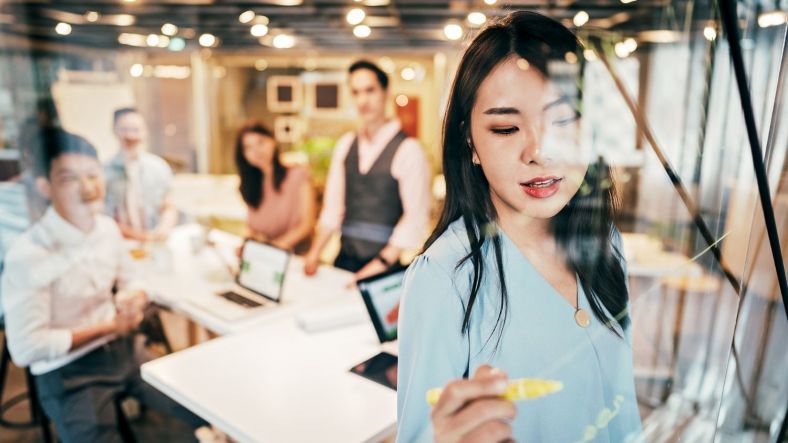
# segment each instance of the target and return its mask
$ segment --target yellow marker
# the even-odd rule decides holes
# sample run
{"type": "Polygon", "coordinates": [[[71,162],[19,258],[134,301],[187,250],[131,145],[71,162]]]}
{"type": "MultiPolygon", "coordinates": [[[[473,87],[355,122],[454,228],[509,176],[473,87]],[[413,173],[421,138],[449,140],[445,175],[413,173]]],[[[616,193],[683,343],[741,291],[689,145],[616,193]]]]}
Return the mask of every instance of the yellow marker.
{"type": "MultiPolygon", "coordinates": [[[[512,401],[529,400],[549,395],[559,391],[563,389],[563,383],[558,381],[539,379],[529,379],[525,378],[510,381],[505,392],[502,397],[507,400],[512,401]]],[[[443,391],[442,388],[429,389],[426,396],[427,402],[430,406],[434,406],[438,401],[443,391]]]]}

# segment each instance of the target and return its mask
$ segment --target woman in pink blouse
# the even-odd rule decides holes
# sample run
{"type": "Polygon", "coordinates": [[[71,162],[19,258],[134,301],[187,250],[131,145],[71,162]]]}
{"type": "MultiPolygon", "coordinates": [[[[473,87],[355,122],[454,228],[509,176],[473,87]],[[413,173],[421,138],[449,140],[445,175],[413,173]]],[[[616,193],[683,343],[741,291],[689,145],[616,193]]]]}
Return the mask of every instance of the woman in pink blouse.
{"type": "Polygon", "coordinates": [[[251,121],[244,125],[237,134],[235,158],[240,178],[240,192],[249,209],[247,223],[250,237],[261,241],[265,241],[282,248],[302,252],[307,250],[316,217],[316,208],[315,195],[308,169],[302,166],[284,167],[279,158],[279,148],[270,130],[259,121],[251,121]]]}

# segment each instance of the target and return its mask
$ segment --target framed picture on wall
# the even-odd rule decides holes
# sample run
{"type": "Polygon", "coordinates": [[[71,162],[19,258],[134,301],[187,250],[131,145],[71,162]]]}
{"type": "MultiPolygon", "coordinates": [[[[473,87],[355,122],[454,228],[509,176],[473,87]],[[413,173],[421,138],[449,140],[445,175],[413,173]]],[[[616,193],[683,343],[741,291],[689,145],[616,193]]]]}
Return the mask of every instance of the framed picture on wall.
{"type": "Polygon", "coordinates": [[[306,103],[311,115],[318,116],[333,116],[342,111],[343,106],[344,82],[340,81],[323,79],[312,82],[306,85],[306,103]]]}
{"type": "Polygon", "coordinates": [[[267,106],[270,112],[283,113],[297,112],[301,110],[302,106],[302,85],[298,77],[294,76],[273,76],[268,78],[266,88],[267,102],[267,106]]]}
{"type": "Polygon", "coordinates": [[[296,143],[300,142],[303,134],[304,124],[303,120],[299,117],[293,116],[280,116],[275,119],[274,124],[274,135],[277,141],[281,143],[296,143]]]}

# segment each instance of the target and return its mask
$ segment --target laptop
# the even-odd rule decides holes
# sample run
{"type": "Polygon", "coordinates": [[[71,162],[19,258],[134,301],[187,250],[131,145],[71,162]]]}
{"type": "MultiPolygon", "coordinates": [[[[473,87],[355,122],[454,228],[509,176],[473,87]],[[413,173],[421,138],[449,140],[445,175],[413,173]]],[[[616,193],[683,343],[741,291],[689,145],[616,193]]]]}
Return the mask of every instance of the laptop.
{"type": "Polygon", "coordinates": [[[234,282],[212,294],[215,297],[194,297],[190,302],[218,316],[232,320],[239,319],[258,312],[261,309],[275,305],[281,302],[284,283],[287,269],[289,265],[290,255],[288,251],[260,242],[248,238],[243,244],[238,271],[234,282]]]}
{"type": "Polygon", "coordinates": [[[400,267],[378,275],[359,280],[357,284],[380,344],[380,353],[354,367],[349,371],[390,388],[396,390],[397,372],[397,330],[399,309],[402,293],[402,286],[406,268],[400,267]]]}

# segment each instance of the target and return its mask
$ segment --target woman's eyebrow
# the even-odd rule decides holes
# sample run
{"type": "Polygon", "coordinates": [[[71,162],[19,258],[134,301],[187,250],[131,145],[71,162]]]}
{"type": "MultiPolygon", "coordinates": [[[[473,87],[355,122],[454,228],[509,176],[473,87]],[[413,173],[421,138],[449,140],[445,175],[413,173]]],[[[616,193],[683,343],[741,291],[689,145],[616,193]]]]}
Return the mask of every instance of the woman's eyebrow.
{"type": "Polygon", "coordinates": [[[496,107],[494,108],[490,108],[484,111],[483,114],[488,115],[503,115],[520,114],[520,112],[517,108],[511,107],[496,107]]]}
{"type": "Polygon", "coordinates": [[[551,108],[559,105],[563,103],[571,104],[569,99],[565,94],[557,99],[547,104],[543,107],[543,111],[545,111],[551,108]]]}

